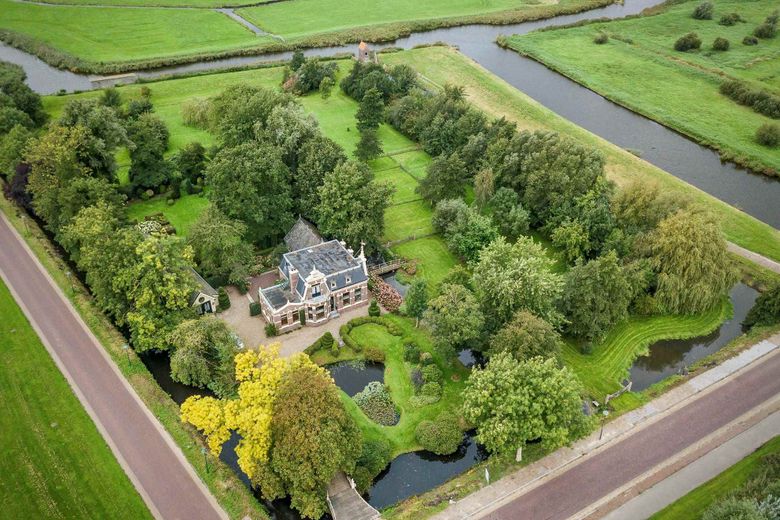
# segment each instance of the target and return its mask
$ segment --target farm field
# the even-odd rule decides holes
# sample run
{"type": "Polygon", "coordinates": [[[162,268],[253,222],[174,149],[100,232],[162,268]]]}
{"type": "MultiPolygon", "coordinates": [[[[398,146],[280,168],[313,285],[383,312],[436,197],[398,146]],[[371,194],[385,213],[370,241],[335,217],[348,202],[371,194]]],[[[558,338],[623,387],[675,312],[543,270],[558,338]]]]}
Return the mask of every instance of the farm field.
{"type": "Polygon", "coordinates": [[[444,47],[430,47],[383,55],[382,60],[390,64],[404,63],[411,66],[436,85],[442,86],[447,83],[463,86],[469,101],[493,117],[504,117],[517,123],[519,129],[557,131],[576,139],[586,145],[598,148],[606,157],[607,176],[621,186],[637,180],[656,183],[664,190],[685,193],[710,210],[719,218],[725,235],[730,241],[776,260],[780,260],[780,231],[699,190],[641,159],[557,115],[453,49],[444,47]]]}
{"type": "Polygon", "coordinates": [[[717,90],[725,78],[748,81],[753,87],[780,94],[780,39],[762,39],[753,47],[741,43],[777,7],[777,3],[767,0],[744,1],[716,0],[712,20],[698,20],[690,16],[698,1],[678,2],[658,14],[555,30],[535,32],[507,39],[510,48],[539,61],[615,102],[674,129],[720,152],[721,156],[758,170],[776,174],[780,169],[780,148],[770,148],[756,143],[755,132],[760,126],[774,120],[734,101],[717,90]],[[672,48],[679,37],[690,32],[697,33],[703,43],[700,50],[679,53],[672,48]],[[720,16],[736,12],[744,21],[731,26],[719,25],[720,16]],[[728,51],[716,51],[711,48],[716,37],[726,38],[731,43],[728,51]],[[592,42],[598,33],[609,34],[609,42],[599,45],[592,42]]]}
{"type": "Polygon", "coordinates": [[[671,504],[651,517],[651,520],[680,520],[694,518],[700,518],[702,513],[714,502],[724,497],[744,484],[751,478],[760,465],[762,457],[780,453],[780,437],[775,437],[755,451],[728,469],[671,504]]]}
{"type": "Polygon", "coordinates": [[[5,518],[152,518],[141,498],[122,469],[18,306],[4,283],[0,280],[0,338],[0,396],[4,404],[0,421],[3,443],[0,453],[0,471],[3,475],[3,484],[0,488],[0,500],[5,518]]]}

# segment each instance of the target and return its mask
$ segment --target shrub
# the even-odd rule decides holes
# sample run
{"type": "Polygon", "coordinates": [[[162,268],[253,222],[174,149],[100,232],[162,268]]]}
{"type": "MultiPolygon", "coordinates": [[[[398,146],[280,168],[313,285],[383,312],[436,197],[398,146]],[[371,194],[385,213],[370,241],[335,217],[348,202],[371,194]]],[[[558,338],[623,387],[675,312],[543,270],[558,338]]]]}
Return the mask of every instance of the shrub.
{"type": "Polygon", "coordinates": [[[439,455],[445,455],[453,453],[457,450],[463,439],[463,433],[460,429],[458,423],[457,418],[448,413],[442,413],[433,421],[427,420],[421,421],[415,429],[415,434],[417,442],[426,450],[439,455]]]}
{"type": "Polygon", "coordinates": [[[439,401],[439,397],[434,396],[420,395],[415,395],[410,398],[408,402],[411,407],[416,408],[421,408],[429,405],[434,404],[439,401]]]}
{"type": "Polygon", "coordinates": [[[330,347],[330,352],[333,357],[338,357],[340,351],[339,344],[334,342],[330,347]]]}
{"type": "Polygon", "coordinates": [[[757,45],[759,43],[757,38],[754,36],[745,36],[742,42],[744,45],[751,46],[757,45]]]}
{"type": "Polygon", "coordinates": [[[226,290],[222,286],[218,290],[218,305],[220,310],[225,310],[230,308],[231,303],[228,295],[226,290]]]}
{"type": "Polygon", "coordinates": [[[609,37],[607,33],[603,32],[599,32],[594,38],[594,43],[601,45],[601,44],[605,44],[609,41],[609,37]]]}
{"type": "Polygon", "coordinates": [[[299,312],[299,316],[300,322],[302,326],[306,324],[306,313],[302,308],[299,312]]]}
{"type": "Polygon", "coordinates": [[[388,426],[392,426],[398,422],[399,416],[392,400],[384,384],[377,381],[372,381],[360,392],[353,397],[354,400],[360,409],[373,421],[381,425],[388,426]]]}
{"type": "Polygon", "coordinates": [[[428,352],[424,352],[420,354],[420,363],[423,365],[428,365],[433,363],[434,361],[432,355],[428,352]]]}
{"type": "Polygon", "coordinates": [[[257,302],[251,302],[249,305],[250,316],[256,316],[260,314],[261,312],[261,307],[259,303],[257,302]]]}
{"type": "Polygon", "coordinates": [[[411,363],[419,363],[420,359],[420,352],[419,348],[415,342],[411,341],[407,343],[404,343],[404,360],[411,363]]]}
{"type": "Polygon", "coordinates": [[[718,23],[724,26],[732,26],[739,22],[743,21],[741,17],[738,13],[732,12],[721,17],[718,23]]]}
{"type": "Polygon", "coordinates": [[[325,332],[319,341],[321,342],[321,348],[326,349],[331,349],[333,346],[335,342],[333,337],[331,333],[329,332],[325,332]]]}
{"type": "Polygon", "coordinates": [[[590,341],[586,341],[581,345],[580,350],[583,355],[588,355],[592,354],[593,350],[593,343],[590,341]]]}
{"type": "Polygon", "coordinates": [[[443,378],[443,374],[441,370],[438,366],[432,364],[423,367],[421,371],[425,383],[437,383],[441,385],[443,378]]]}
{"type": "Polygon", "coordinates": [[[267,323],[265,327],[265,332],[267,337],[274,337],[278,335],[278,330],[275,324],[271,323],[267,323]]]}
{"type": "Polygon", "coordinates": [[[369,316],[373,317],[377,317],[380,316],[381,312],[376,300],[372,299],[368,310],[369,316]]]}
{"type": "Polygon", "coordinates": [[[730,80],[722,83],[719,88],[720,92],[740,104],[750,106],[754,111],[775,119],[780,118],[780,97],[768,91],[755,89],[743,81],[730,80]]]}
{"type": "Polygon", "coordinates": [[[440,398],[442,394],[442,386],[438,383],[433,382],[429,382],[422,385],[420,389],[420,395],[428,396],[433,397],[440,398]]]}
{"type": "Polygon", "coordinates": [[[777,29],[776,24],[773,24],[765,22],[755,28],[753,32],[754,36],[761,39],[770,39],[775,37],[777,33],[777,29]]]}
{"type": "Polygon", "coordinates": [[[353,473],[353,478],[359,492],[364,492],[368,490],[373,480],[387,465],[391,461],[392,450],[389,442],[385,439],[369,439],[364,441],[361,454],[356,461],[356,469],[353,473]]]}
{"type": "Polygon", "coordinates": [[[386,355],[384,351],[376,347],[370,347],[365,350],[364,356],[367,361],[379,363],[385,363],[386,355]]]}
{"type": "Polygon", "coordinates": [[[211,107],[211,103],[208,99],[200,98],[193,98],[184,102],[181,107],[182,122],[187,126],[203,129],[207,129],[209,122],[209,115],[211,107]]]}
{"type": "Polygon", "coordinates": [[[710,2],[704,2],[695,7],[695,8],[691,16],[695,19],[704,20],[708,20],[712,19],[714,8],[713,4],[710,2]]]}
{"type": "Polygon", "coordinates": [[[771,123],[766,123],[757,129],[756,134],[756,141],[760,144],[772,148],[780,145],[780,125],[771,123]]]}
{"type": "Polygon", "coordinates": [[[175,201],[173,198],[169,198],[166,200],[166,204],[169,206],[170,206],[174,205],[175,201]]]}
{"type": "Polygon", "coordinates": [[[410,372],[410,379],[415,388],[415,391],[418,391],[425,382],[422,371],[419,367],[414,367],[410,372]]]}
{"type": "Polygon", "coordinates": [[[674,49],[681,52],[685,52],[690,50],[699,49],[701,45],[701,40],[695,32],[691,32],[681,37],[676,41],[674,45],[674,49]]]}
{"type": "Polygon", "coordinates": [[[727,51],[730,46],[729,40],[721,37],[717,37],[714,41],[712,45],[712,49],[718,51],[727,51]]]}
{"type": "Polygon", "coordinates": [[[396,289],[385,282],[380,277],[372,275],[373,284],[374,288],[373,291],[378,302],[381,305],[390,312],[397,312],[403,301],[401,296],[396,289]]]}

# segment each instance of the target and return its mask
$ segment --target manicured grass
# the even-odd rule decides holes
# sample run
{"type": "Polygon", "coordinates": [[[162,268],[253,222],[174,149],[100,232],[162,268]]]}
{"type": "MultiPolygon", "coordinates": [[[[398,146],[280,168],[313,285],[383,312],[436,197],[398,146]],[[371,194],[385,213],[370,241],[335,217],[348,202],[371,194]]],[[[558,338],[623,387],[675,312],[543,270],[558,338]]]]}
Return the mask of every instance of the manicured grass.
{"type": "Polygon", "coordinates": [[[102,8],[78,6],[46,6],[15,2],[11,0],[0,0],[0,29],[7,29],[32,37],[61,51],[91,62],[137,61],[170,56],[207,53],[254,46],[275,41],[269,36],[257,36],[247,28],[219,12],[208,10],[141,9],[133,8],[102,8]]]}
{"type": "Polygon", "coordinates": [[[0,281],[0,356],[0,397],[3,403],[0,425],[3,441],[0,450],[0,471],[3,483],[0,487],[0,500],[3,518],[152,518],[141,498],[113,455],[92,421],[83,408],[4,284],[0,281]]]}
{"type": "Polygon", "coordinates": [[[406,258],[416,260],[418,265],[416,276],[424,278],[428,284],[429,290],[433,290],[442,280],[454,266],[458,264],[458,260],[451,252],[442,238],[438,236],[430,236],[396,245],[392,248],[394,252],[406,258]]]}
{"type": "Polygon", "coordinates": [[[394,241],[404,239],[411,237],[422,237],[433,233],[434,231],[431,220],[433,212],[429,203],[423,200],[418,200],[403,204],[391,206],[385,211],[385,238],[389,241],[394,241]]]}
{"type": "Polygon", "coordinates": [[[376,173],[376,180],[382,182],[387,182],[392,185],[395,189],[392,199],[392,204],[401,204],[414,201],[420,199],[420,195],[415,192],[418,185],[417,181],[399,167],[382,170],[376,173]]]}
{"type": "Polygon", "coordinates": [[[714,478],[690,492],[651,517],[651,520],[684,520],[700,518],[703,512],[713,503],[723,498],[732,491],[746,483],[758,466],[762,457],[780,452],[780,437],[775,437],[755,451],[737,463],[714,478]]]}
{"type": "MultiPolygon", "coordinates": [[[[424,330],[414,327],[413,321],[399,316],[385,314],[385,318],[392,321],[402,328],[405,337],[412,338],[423,352],[430,352],[444,375],[443,394],[441,400],[436,403],[418,408],[411,406],[408,401],[414,394],[414,388],[409,375],[412,365],[403,360],[402,337],[391,336],[384,327],[374,324],[368,324],[355,327],[350,334],[364,348],[375,347],[384,351],[386,355],[384,381],[400,413],[400,420],[396,425],[388,427],[378,425],[371,420],[358,408],[353,399],[342,392],[342,400],[363,431],[366,438],[386,438],[393,448],[394,456],[403,453],[420,449],[415,437],[415,428],[420,421],[435,418],[442,410],[453,410],[460,406],[462,393],[469,371],[457,360],[449,365],[433,347],[429,336],[424,330]]],[[[332,361],[329,355],[318,354],[313,360],[320,363],[328,363],[332,361]]],[[[355,354],[352,359],[360,359],[363,355],[355,354]]]]}
{"type": "Polygon", "coordinates": [[[392,158],[404,169],[418,180],[422,180],[427,174],[427,168],[432,159],[428,154],[423,151],[412,151],[392,156],[394,157],[392,158]]]}
{"type": "Polygon", "coordinates": [[[602,342],[594,346],[591,354],[583,355],[577,346],[570,342],[566,343],[563,352],[563,362],[574,371],[585,387],[587,393],[594,399],[603,400],[604,396],[619,389],[619,383],[627,374],[629,368],[637,357],[646,353],[649,346],[658,341],[668,339],[683,339],[706,335],[716,329],[720,324],[731,316],[732,308],[727,298],[722,304],[703,314],[692,316],[668,316],[632,317],[613,328],[602,342]]]}
{"type": "Polygon", "coordinates": [[[606,169],[608,177],[621,186],[635,180],[656,182],[664,191],[684,193],[711,210],[720,219],[722,228],[728,239],[746,248],[780,261],[780,231],[699,190],[639,158],[559,116],[470,60],[453,49],[441,47],[430,47],[385,55],[382,60],[390,64],[404,63],[413,67],[436,85],[449,83],[464,86],[468,100],[494,118],[504,116],[517,123],[519,129],[538,130],[554,130],[602,151],[607,159],[606,169]]]}
{"type": "Polygon", "coordinates": [[[724,156],[760,170],[780,170],[780,149],[762,146],[755,141],[756,128],[773,120],[733,101],[718,92],[719,84],[726,78],[747,80],[759,88],[770,89],[780,96],[780,39],[761,40],[757,46],[744,46],[741,41],[777,7],[777,3],[770,0],[739,1],[733,0],[716,0],[713,20],[695,20],[690,14],[699,1],[692,0],[668,8],[660,14],[618,21],[533,33],[509,39],[510,47],[540,61],[616,102],[668,126],[722,152],[724,156]],[[672,50],[677,37],[695,31],[703,41],[701,50],[682,53],[672,50]],[[728,27],[717,24],[720,16],[736,11],[747,22],[728,27]],[[716,36],[730,40],[731,46],[727,52],[712,51],[711,46],[716,36]],[[612,36],[607,44],[597,45],[592,39],[601,31],[612,36]]]}
{"type": "Polygon", "coordinates": [[[194,223],[202,212],[208,207],[209,203],[208,199],[204,196],[196,195],[185,195],[179,199],[172,205],[168,205],[166,198],[156,198],[145,201],[134,202],[128,206],[128,214],[129,218],[140,221],[146,216],[158,213],[163,213],[168,220],[173,226],[179,236],[186,237],[190,228],[194,223]]]}
{"type": "Polygon", "coordinates": [[[172,7],[185,7],[212,8],[254,5],[266,2],[271,0],[44,0],[46,3],[72,5],[94,5],[117,6],[128,6],[151,7],[159,6],[172,7]]]}

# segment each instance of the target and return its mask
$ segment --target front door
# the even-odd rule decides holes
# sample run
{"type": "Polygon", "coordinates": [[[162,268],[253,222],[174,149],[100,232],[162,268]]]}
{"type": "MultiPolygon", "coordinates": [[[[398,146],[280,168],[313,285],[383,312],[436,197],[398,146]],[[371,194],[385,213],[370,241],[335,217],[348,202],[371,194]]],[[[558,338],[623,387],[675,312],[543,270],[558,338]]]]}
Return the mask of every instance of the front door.
{"type": "Polygon", "coordinates": [[[207,301],[201,305],[202,314],[209,313],[213,312],[212,311],[212,306],[210,301],[207,301]]]}
{"type": "Polygon", "coordinates": [[[332,313],[335,309],[335,300],[334,296],[331,296],[330,299],[330,310],[332,313]]]}

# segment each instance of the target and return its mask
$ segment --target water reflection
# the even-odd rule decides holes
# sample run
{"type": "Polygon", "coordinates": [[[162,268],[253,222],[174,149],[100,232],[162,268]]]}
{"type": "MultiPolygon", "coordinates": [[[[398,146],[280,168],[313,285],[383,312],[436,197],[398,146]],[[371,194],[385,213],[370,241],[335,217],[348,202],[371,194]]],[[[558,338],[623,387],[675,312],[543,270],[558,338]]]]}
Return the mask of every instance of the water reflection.
{"type": "Polygon", "coordinates": [[[722,348],[743,333],[741,324],[760,293],[745,284],[738,284],[730,291],[730,296],[734,309],[733,317],[725,322],[717,330],[706,336],[685,340],[667,340],[658,342],[650,346],[649,355],[638,358],[630,370],[630,378],[633,383],[632,391],[640,391],[672,375],[679,373],[682,369],[722,348]]]}
{"type": "Polygon", "coordinates": [[[330,373],[334,380],[335,384],[351,397],[364,389],[368,383],[375,381],[384,382],[384,366],[379,363],[375,363],[359,361],[348,361],[333,364],[326,367],[330,373]]]}

